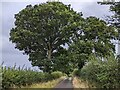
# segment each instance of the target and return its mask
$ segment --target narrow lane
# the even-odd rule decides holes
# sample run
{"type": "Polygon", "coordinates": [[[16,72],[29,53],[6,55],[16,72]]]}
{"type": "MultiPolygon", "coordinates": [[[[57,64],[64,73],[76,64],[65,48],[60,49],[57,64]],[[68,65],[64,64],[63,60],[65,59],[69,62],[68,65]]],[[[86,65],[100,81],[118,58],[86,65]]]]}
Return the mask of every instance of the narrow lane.
{"type": "Polygon", "coordinates": [[[64,80],[59,83],[53,90],[61,90],[65,89],[66,90],[66,89],[73,90],[73,87],[71,78],[68,78],[64,80]]]}

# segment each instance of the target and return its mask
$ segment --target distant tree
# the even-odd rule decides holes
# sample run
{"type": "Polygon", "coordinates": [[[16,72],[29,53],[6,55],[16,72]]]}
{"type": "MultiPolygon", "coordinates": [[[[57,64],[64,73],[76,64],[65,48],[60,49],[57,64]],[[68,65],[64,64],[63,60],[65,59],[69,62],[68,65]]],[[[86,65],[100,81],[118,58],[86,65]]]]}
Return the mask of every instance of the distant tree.
{"type": "MultiPolygon", "coordinates": [[[[108,18],[106,18],[108,22],[111,26],[116,28],[116,30],[118,33],[116,40],[120,41],[120,1],[117,2],[113,1],[115,2],[107,3],[100,2],[101,5],[110,5],[110,11],[114,13],[113,14],[112,16],[108,16],[108,18]]],[[[118,43],[119,43],[119,42],[118,41],[118,43]]],[[[119,54],[119,53],[118,52],[118,54],[119,54]]]]}
{"type": "Polygon", "coordinates": [[[111,5],[110,8],[111,11],[115,13],[111,16],[110,17],[108,20],[111,25],[117,28],[115,29],[118,30],[119,36],[119,41],[120,39],[120,2],[116,2],[116,3],[111,5]]]}
{"type": "Polygon", "coordinates": [[[82,40],[78,40],[77,42],[72,44],[69,48],[69,54],[70,52],[69,56],[70,55],[69,57],[72,57],[70,58],[72,62],[73,60],[73,62],[76,67],[75,68],[81,69],[85,64],[85,63],[87,60],[89,56],[92,52],[93,47],[91,46],[90,42],[86,42],[82,40]]]}
{"type": "Polygon", "coordinates": [[[37,5],[31,6],[33,5],[27,5],[25,9],[21,10],[18,14],[15,15],[15,27],[11,29],[10,35],[10,39],[16,46],[14,47],[20,50],[25,52],[23,53],[29,55],[29,59],[32,63],[33,66],[37,66],[42,70],[45,72],[50,72],[48,71],[52,70],[53,63],[52,58],[54,58],[56,57],[54,53],[59,53],[59,48],[64,46],[66,42],[67,43],[70,43],[71,39],[71,38],[76,32],[79,28],[81,22],[83,18],[81,16],[83,15],[80,13],[78,13],[73,10],[70,6],[71,5],[64,5],[63,3],[59,2],[46,2],[48,3],[44,3],[37,5]]]}
{"type": "Polygon", "coordinates": [[[109,26],[108,26],[106,22],[95,17],[89,17],[85,19],[82,29],[78,30],[78,32],[75,38],[73,38],[73,42],[74,41],[72,45],[71,45],[69,49],[74,58],[72,59],[75,59],[77,63],[79,69],[81,69],[84,65],[85,63],[88,59],[89,55],[94,54],[98,57],[101,57],[102,58],[107,56],[110,55],[110,54],[115,52],[115,47],[113,43],[112,44],[111,40],[116,38],[117,33],[114,28],[115,27],[109,26]]]}
{"type": "MultiPolygon", "coordinates": [[[[109,17],[111,18],[108,19],[108,21],[113,27],[115,27],[118,32],[118,36],[117,40],[119,41],[118,44],[120,44],[120,1],[117,2],[113,4],[111,4],[110,9],[111,12],[113,12],[113,15],[109,17]]],[[[117,71],[118,77],[119,75],[120,76],[120,53],[118,53],[119,55],[117,57],[118,63],[117,67],[118,65],[118,73],[117,71]]],[[[119,87],[120,89],[120,83],[119,85],[120,81],[120,78],[119,76],[118,79],[119,81],[118,80],[119,87]]],[[[118,47],[118,49],[119,49],[119,48],[118,47]]]]}
{"type": "Polygon", "coordinates": [[[85,40],[83,41],[90,41],[93,45],[92,44],[94,52],[94,53],[99,56],[105,57],[106,55],[110,55],[111,51],[113,54],[115,51],[115,47],[113,43],[110,41],[117,38],[116,37],[118,34],[114,27],[111,27],[113,26],[107,24],[104,20],[100,20],[99,18],[93,17],[89,17],[86,19],[85,26],[84,28],[83,26],[84,34],[82,38],[85,40]]]}
{"type": "MultiPolygon", "coordinates": [[[[54,62],[53,71],[57,71],[57,70],[60,71],[69,75],[74,70],[75,67],[74,66],[76,66],[74,65],[74,61],[72,63],[71,58],[69,57],[69,53],[68,50],[61,47],[61,48],[58,49],[60,51],[58,51],[59,53],[54,53],[57,54],[56,57],[53,59],[53,62],[54,62]]],[[[76,64],[76,63],[75,64],[76,64]]]]}

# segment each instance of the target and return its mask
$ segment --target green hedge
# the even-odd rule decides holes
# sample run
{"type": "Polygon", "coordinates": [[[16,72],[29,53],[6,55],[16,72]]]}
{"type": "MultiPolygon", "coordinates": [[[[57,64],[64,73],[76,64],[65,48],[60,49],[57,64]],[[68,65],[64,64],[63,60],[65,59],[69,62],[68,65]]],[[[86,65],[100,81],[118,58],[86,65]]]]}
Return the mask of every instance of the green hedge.
{"type": "Polygon", "coordinates": [[[57,79],[55,78],[59,78],[64,75],[63,73],[59,71],[56,71],[51,73],[52,78],[57,79]]]}
{"type": "Polygon", "coordinates": [[[46,81],[55,79],[61,77],[63,75],[62,72],[54,72],[50,74],[48,73],[46,73],[35,71],[28,69],[22,69],[18,68],[18,69],[13,68],[9,68],[8,66],[8,68],[4,67],[2,67],[2,87],[3,89],[10,88],[16,86],[14,87],[19,87],[34,84],[32,83],[46,82],[46,81]]]}
{"type": "Polygon", "coordinates": [[[110,56],[109,58],[103,60],[99,58],[99,59],[95,57],[92,57],[90,62],[85,65],[82,69],[79,75],[80,76],[84,79],[85,79],[92,83],[96,83],[96,86],[100,88],[120,88],[120,72],[118,68],[119,66],[118,67],[119,63],[118,65],[118,59],[114,59],[116,58],[114,56],[110,56]]]}

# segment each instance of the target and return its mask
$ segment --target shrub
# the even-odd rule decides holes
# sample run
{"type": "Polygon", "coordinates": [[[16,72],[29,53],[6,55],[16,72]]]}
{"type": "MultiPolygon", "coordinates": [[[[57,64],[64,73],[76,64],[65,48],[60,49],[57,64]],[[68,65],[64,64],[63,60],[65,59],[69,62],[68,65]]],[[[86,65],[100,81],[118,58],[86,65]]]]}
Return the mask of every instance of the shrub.
{"type": "Polygon", "coordinates": [[[2,68],[2,87],[3,89],[10,88],[16,86],[14,87],[19,87],[34,84],[32,83],[37,83],[44,82],[58,78],[62,76],[63,75],[62,72],[57,71],[50,74],[48,73],[46,73],[35,71],[28,69],[20,69],[19,67],[19,69],[12,67],[14,68],[11,68],[7,67],[9,68],[3,67],[2,68]]]}
{"type": "Polygon", "coordinates": [[[59,78],[64,75],[63,74],[63,73],[59,71],[54,71],[56,72],[52,72],[51,75],[53,78],[54,79],[59,78]]]}
{"type": "Polygon", "coordinates": [[[80,76],[80,70],[76,69],[74,69],[73,74],[72,72],[73,76],[80,76]]]}
{"type": "Polygon", "coordinates": [[[82,78],[88,80],[89,82],[93,82],[96,83],[97,88],[98,87],[105,88],[119,88],[120,86],[120,82],[118,81],[120,81],[118,73],[119,74],[120,72],[118,70],[118,63],[117,59],[113,56],[111,56],[107,58],[102,61],[101,59],[95,58],[97,57],[92,58],[92,60],[83,67],[80,74],[82,78]]]}

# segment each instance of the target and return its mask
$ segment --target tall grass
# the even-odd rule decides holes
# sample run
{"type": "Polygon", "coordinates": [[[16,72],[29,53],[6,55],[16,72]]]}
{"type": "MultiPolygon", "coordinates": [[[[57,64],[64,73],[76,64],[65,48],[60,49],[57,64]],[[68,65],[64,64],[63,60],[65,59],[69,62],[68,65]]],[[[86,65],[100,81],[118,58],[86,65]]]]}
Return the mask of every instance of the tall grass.
{"type": "Polygon", "coordinates": [[[91,88],[96,88],[93,84],[88,82],[89,81],[86,81],[79,77],[73,77],[73,83],[72,81],[73,86],[75,89],[73,90],[76,90],[76,88],[81,88],[86,89],[87,87],[87,90],[89,90],[91,88]]]}
{"type": "Polygon", "coordinates": [[[57,79],[51,80],[47,82],[40,83],[34,84],[30,86],[26,87],[27,88],[53,88],[61,81],[65,79],[65,76],[62,77],[57,79]]]}

